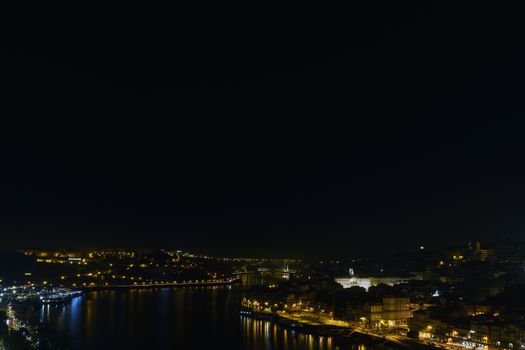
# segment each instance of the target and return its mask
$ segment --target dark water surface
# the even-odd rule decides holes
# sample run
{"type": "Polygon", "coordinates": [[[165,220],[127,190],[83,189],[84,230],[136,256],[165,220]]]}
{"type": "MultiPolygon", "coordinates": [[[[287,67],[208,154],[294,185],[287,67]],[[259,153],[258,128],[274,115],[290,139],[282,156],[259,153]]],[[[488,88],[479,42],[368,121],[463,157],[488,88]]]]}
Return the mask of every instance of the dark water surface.
{"type": "MultiPolygon", "coordinates": [[[[237,288],[211,287],[207,288],[154,289],[90,292],[66,305],[41,306],[40,321],[49,325],[52,338],[60,345],[60,349],[87,350],[125,349],[129,350],[160,349],[237,349],[272,350],[276,349],[289,350],[331,350],[340,349],[331,338],[308,335],[282,328],[273,323],[240,316],[237,308],[242,292],[237,288]]],[[[359,345],[360,350],[365,348],[359,345]]]]}

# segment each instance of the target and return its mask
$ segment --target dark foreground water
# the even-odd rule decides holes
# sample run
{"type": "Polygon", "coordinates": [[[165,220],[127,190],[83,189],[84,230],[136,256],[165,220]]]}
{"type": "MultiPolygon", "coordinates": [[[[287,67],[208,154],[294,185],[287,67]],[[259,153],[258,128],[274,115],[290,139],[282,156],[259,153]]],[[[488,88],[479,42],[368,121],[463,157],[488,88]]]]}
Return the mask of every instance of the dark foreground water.
{"type": "MultiPolygon", "coordinates": [[[[237,307],[241,290],[222,287],[209,288],[159,289],[90,292],[66,305],[42,306],[40,312],[40,321],[49,325],[49,331],[61,349],[82,350],[107,350],[124,349],[128,350],[163,349],[204,349],[303,350],[330,350],[341,349],[332,338],[314,336],[284,329],[270,322],[240,316],[237,307]]],[[[364,350],[363,346],[355,345],[355,349],[364,350]]]]}

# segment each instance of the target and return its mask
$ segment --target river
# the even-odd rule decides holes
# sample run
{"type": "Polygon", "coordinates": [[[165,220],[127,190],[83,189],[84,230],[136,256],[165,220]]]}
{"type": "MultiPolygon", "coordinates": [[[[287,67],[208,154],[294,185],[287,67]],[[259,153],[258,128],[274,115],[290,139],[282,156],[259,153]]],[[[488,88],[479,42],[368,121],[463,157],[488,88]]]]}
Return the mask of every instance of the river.
{"type": "MultiPolygon", "coordinates": [[[[304,334],[283,328],[269,321],[258,320],[239,315],[237,306],[242,294],[240,288],[216,287],[188,288],[138,289],[118,291],[101,291],[89,292],[65,305],[49,305],[41,306],[39,312],[39,321],[47,325],[50,336],[59,349],[82,350],[105,350],[183,349],[295,350],[324,350],[347,349],[337,345],[335,339],[304,334]]],[[[366,350],[363,345],[356,345],[351,348],[366,350]]]]}

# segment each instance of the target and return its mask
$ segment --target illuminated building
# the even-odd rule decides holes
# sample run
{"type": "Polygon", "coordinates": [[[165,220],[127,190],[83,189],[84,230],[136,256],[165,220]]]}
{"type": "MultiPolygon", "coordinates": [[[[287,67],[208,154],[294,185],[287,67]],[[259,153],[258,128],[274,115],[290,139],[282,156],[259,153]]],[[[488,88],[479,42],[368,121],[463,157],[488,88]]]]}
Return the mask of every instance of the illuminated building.
{"type": "Polygon", "coordinates": [[[412,317],[412,313],[409,308],[410,299],[405,297],[384,297],[381,304],[371,304],[366,306],[365,318],[366,318],[370,327],[375,328],[387,328],[405,326],[407,325],[407,320],[412,317]]]}
{"type": "Polygon", "coordinates": [[[375,303],[367,303],[363,305],[347,305],[347,317],[352,320],[359,321],[362,325],[366,325],[367,327],[379,329],[385,328],[406,327],[408,321],[412,316],[412,312],[410,308],[410,298],[406,297],[393,297],[392,296],[382,298],[381,302],[375,303]]]}
{"type": "Polygon", "coordinates": [[[421,280],[423,276],[397,277],[356,277],[352,268],[349,268],[349,277],[345,277],[335,278],[334,280],[345,288],[357,287],[361,287],[367,290],[372,286],[376,286],[382,284],[390,285],[390,286],[398,284],[407,282],[411,280],[421,280]]]}

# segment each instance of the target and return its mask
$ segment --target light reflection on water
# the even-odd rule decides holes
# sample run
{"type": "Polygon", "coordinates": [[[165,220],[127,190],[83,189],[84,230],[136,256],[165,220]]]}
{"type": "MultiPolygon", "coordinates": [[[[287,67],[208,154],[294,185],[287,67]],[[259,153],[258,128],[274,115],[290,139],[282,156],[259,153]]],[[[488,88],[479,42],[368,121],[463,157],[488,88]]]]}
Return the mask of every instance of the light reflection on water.
{"type": "MultiPolygon", "coordinates": [[[[49,325],[52,338],[60,345],[60,349],[78,350],[153,349],[198,349],[267,350],[335,350],[339,348],[333,338],[310,335],[284,328],[269,321],[255,319],[239,315],[238,307],[241,296],[239,290],[214,287],[206,288],[200,288],[112,291],[103,291],[87,293],[65,305],[48,305],[42,306],[36,316],[41,322],[49,325]]],[[[356,350],[368,350],[361,347],[351,346],[356,350]]]]}
{"type": "Polygon", "coordinates": [[[311,335],[280,327],[276,324],[266,320],[259,320],[244,316],[241,316],[241,326],[244,349],[257,350],[276,350],[280,349],[285,350],[330,350],[339,349],[334,344],[333,339],[330,337],[311,335]]]}

